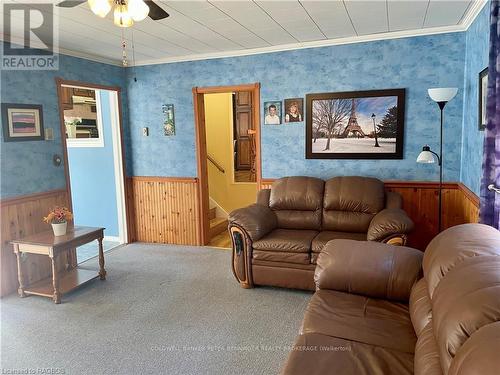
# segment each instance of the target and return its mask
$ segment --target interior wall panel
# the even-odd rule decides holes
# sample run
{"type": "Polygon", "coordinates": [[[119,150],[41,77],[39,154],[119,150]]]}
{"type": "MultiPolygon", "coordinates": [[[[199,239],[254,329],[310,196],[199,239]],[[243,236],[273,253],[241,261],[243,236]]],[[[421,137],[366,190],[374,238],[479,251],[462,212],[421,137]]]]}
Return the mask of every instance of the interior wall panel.
{"type": "MultiPolygon", "coordinates": [[[[15,292],[18,287],[17,262],[12,246],[9,242],[14,239],[19,238],[47,230],[51,230],[50,226],[42,221],[50,209],[56,206],[68,206],[68,196],[66,190],[55,190],[46,192],[6,199],[0,201],[1,221],[1,276],[0,295],[3,296],[15,292]]],[[[38,281],[51,275],[51,265],[49,257],[33,254],[22,257],[22,264],[25,285],[38,281]]],[[[58,258],[58,269],[62,270],[67,266],[76,266],[76,253],[74,249],[58,258]]]]}

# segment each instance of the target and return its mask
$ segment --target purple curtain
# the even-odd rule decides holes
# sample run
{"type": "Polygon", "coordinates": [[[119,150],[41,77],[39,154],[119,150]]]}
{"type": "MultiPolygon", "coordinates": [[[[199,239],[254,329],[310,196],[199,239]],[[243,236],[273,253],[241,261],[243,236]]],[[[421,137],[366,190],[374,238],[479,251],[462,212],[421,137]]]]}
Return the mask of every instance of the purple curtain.
{"type": "Polygon", "coordinates": [[[491,0],[490,35],[489,65],[488,74],[487,111],[487,127],[485,131],[483,168],[483,175],[481,183],[481,193],[480,222],[494,227],[500,230],[500,195],[487,189],[491,183],[500,188],[500,53],[500,35],[499,14],[500,0],[491,0]]]}

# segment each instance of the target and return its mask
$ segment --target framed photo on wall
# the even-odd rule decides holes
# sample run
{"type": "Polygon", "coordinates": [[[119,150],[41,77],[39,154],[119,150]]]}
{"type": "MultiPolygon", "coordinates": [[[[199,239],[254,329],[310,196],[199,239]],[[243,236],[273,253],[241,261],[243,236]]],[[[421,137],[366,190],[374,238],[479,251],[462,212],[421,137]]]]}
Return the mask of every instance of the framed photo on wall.
{"type": "Polygon", "coordinates": [[[4,142],[30,141],[43,140],[44,138],[43,120],[42,105],[21,104],[3,103],[1,104],[2,116],[2,121],[4,142]]]}
{"type": "Polygon", "coordinates": [[[405,109],[405,89],[390,89],[388,90],[381,90],[312,94],[306,95],[306,159],[403,159],[403,149],[405,109]]]}
{"type": "Polygon", "coordinates": [[[479,78],[478,93],[479,91],[478,100],[478,127],[480,131],[486,130],[486,125],[487,121],[486,116],[487,92],[488,80],[488,68],[486,68],[479,73],[479,78]]]}
{"type": "Polygon", "coordinates": [[[285,116],[285,120],[284,118],[285,123],[302,122],[303,120],[303,98],[293,98],[291,99],[285,99],[284,102],[285,116]]]}
{"type": "Polygon", "coordinates": [[[265,113],[264,124],[267,125],[280,125],[281,123],[281,101],[267,101],[269,102],[264,102],[264,115],[265,113]]]}
{"type": "Polygon", "coordinates": [[[162,111],[164,118],[163,122],[163,126],[164,136],[174,136],[176,132],[175,124],[174,109],[174,105],[172,104],[163,104],[162,107],[162,111]]]}

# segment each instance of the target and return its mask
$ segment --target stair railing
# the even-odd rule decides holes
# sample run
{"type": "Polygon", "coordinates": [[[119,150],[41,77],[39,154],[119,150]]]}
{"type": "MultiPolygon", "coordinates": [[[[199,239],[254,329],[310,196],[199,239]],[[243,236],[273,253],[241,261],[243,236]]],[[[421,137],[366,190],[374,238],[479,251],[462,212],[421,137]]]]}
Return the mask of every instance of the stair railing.
{"type": "Polygon", "coordinates": [[[222,173],[225,173],[225,171],[223,167],[216,161],[215,160],[213,157],[208,154],[207,153],[207,157],[210,162],[222,173]]]}

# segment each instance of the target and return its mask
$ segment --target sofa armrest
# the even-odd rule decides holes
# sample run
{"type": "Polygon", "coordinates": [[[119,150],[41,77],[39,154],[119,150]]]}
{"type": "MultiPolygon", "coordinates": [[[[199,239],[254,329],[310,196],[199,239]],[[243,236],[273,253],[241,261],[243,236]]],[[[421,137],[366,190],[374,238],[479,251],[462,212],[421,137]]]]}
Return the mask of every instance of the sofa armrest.
{"type": "Polygon", "coordinates": [[[339,239],[328,242],[318,257],[314,278],[317,289],[328,289],[351,293],[364,295],[369,297],[408,302],[411,289],[420,277],[423,252],[409,247],[396,246],[374,242],[369,242],[339,239]]]}
{"type": "Polygon", "coordinates": [[[368,229],[367,236],[367,241],[382,241],[387,238],[399,234],[406,234],[412,231],[414,225],[412,220],[408,216],[404,210],[396,208],[386,209],[379,212],[372,220],[368,229]]]}
{"type": "Polygon", "coordinates": [[[230,213],[228,218],[229,226],[236,225],[243,229],[248,235],[252,241],[257,241],[277,227],[277,221],[276,214],[268,207],[258,204],[254,204],[247,207],[235,210],[230,213]]]}

